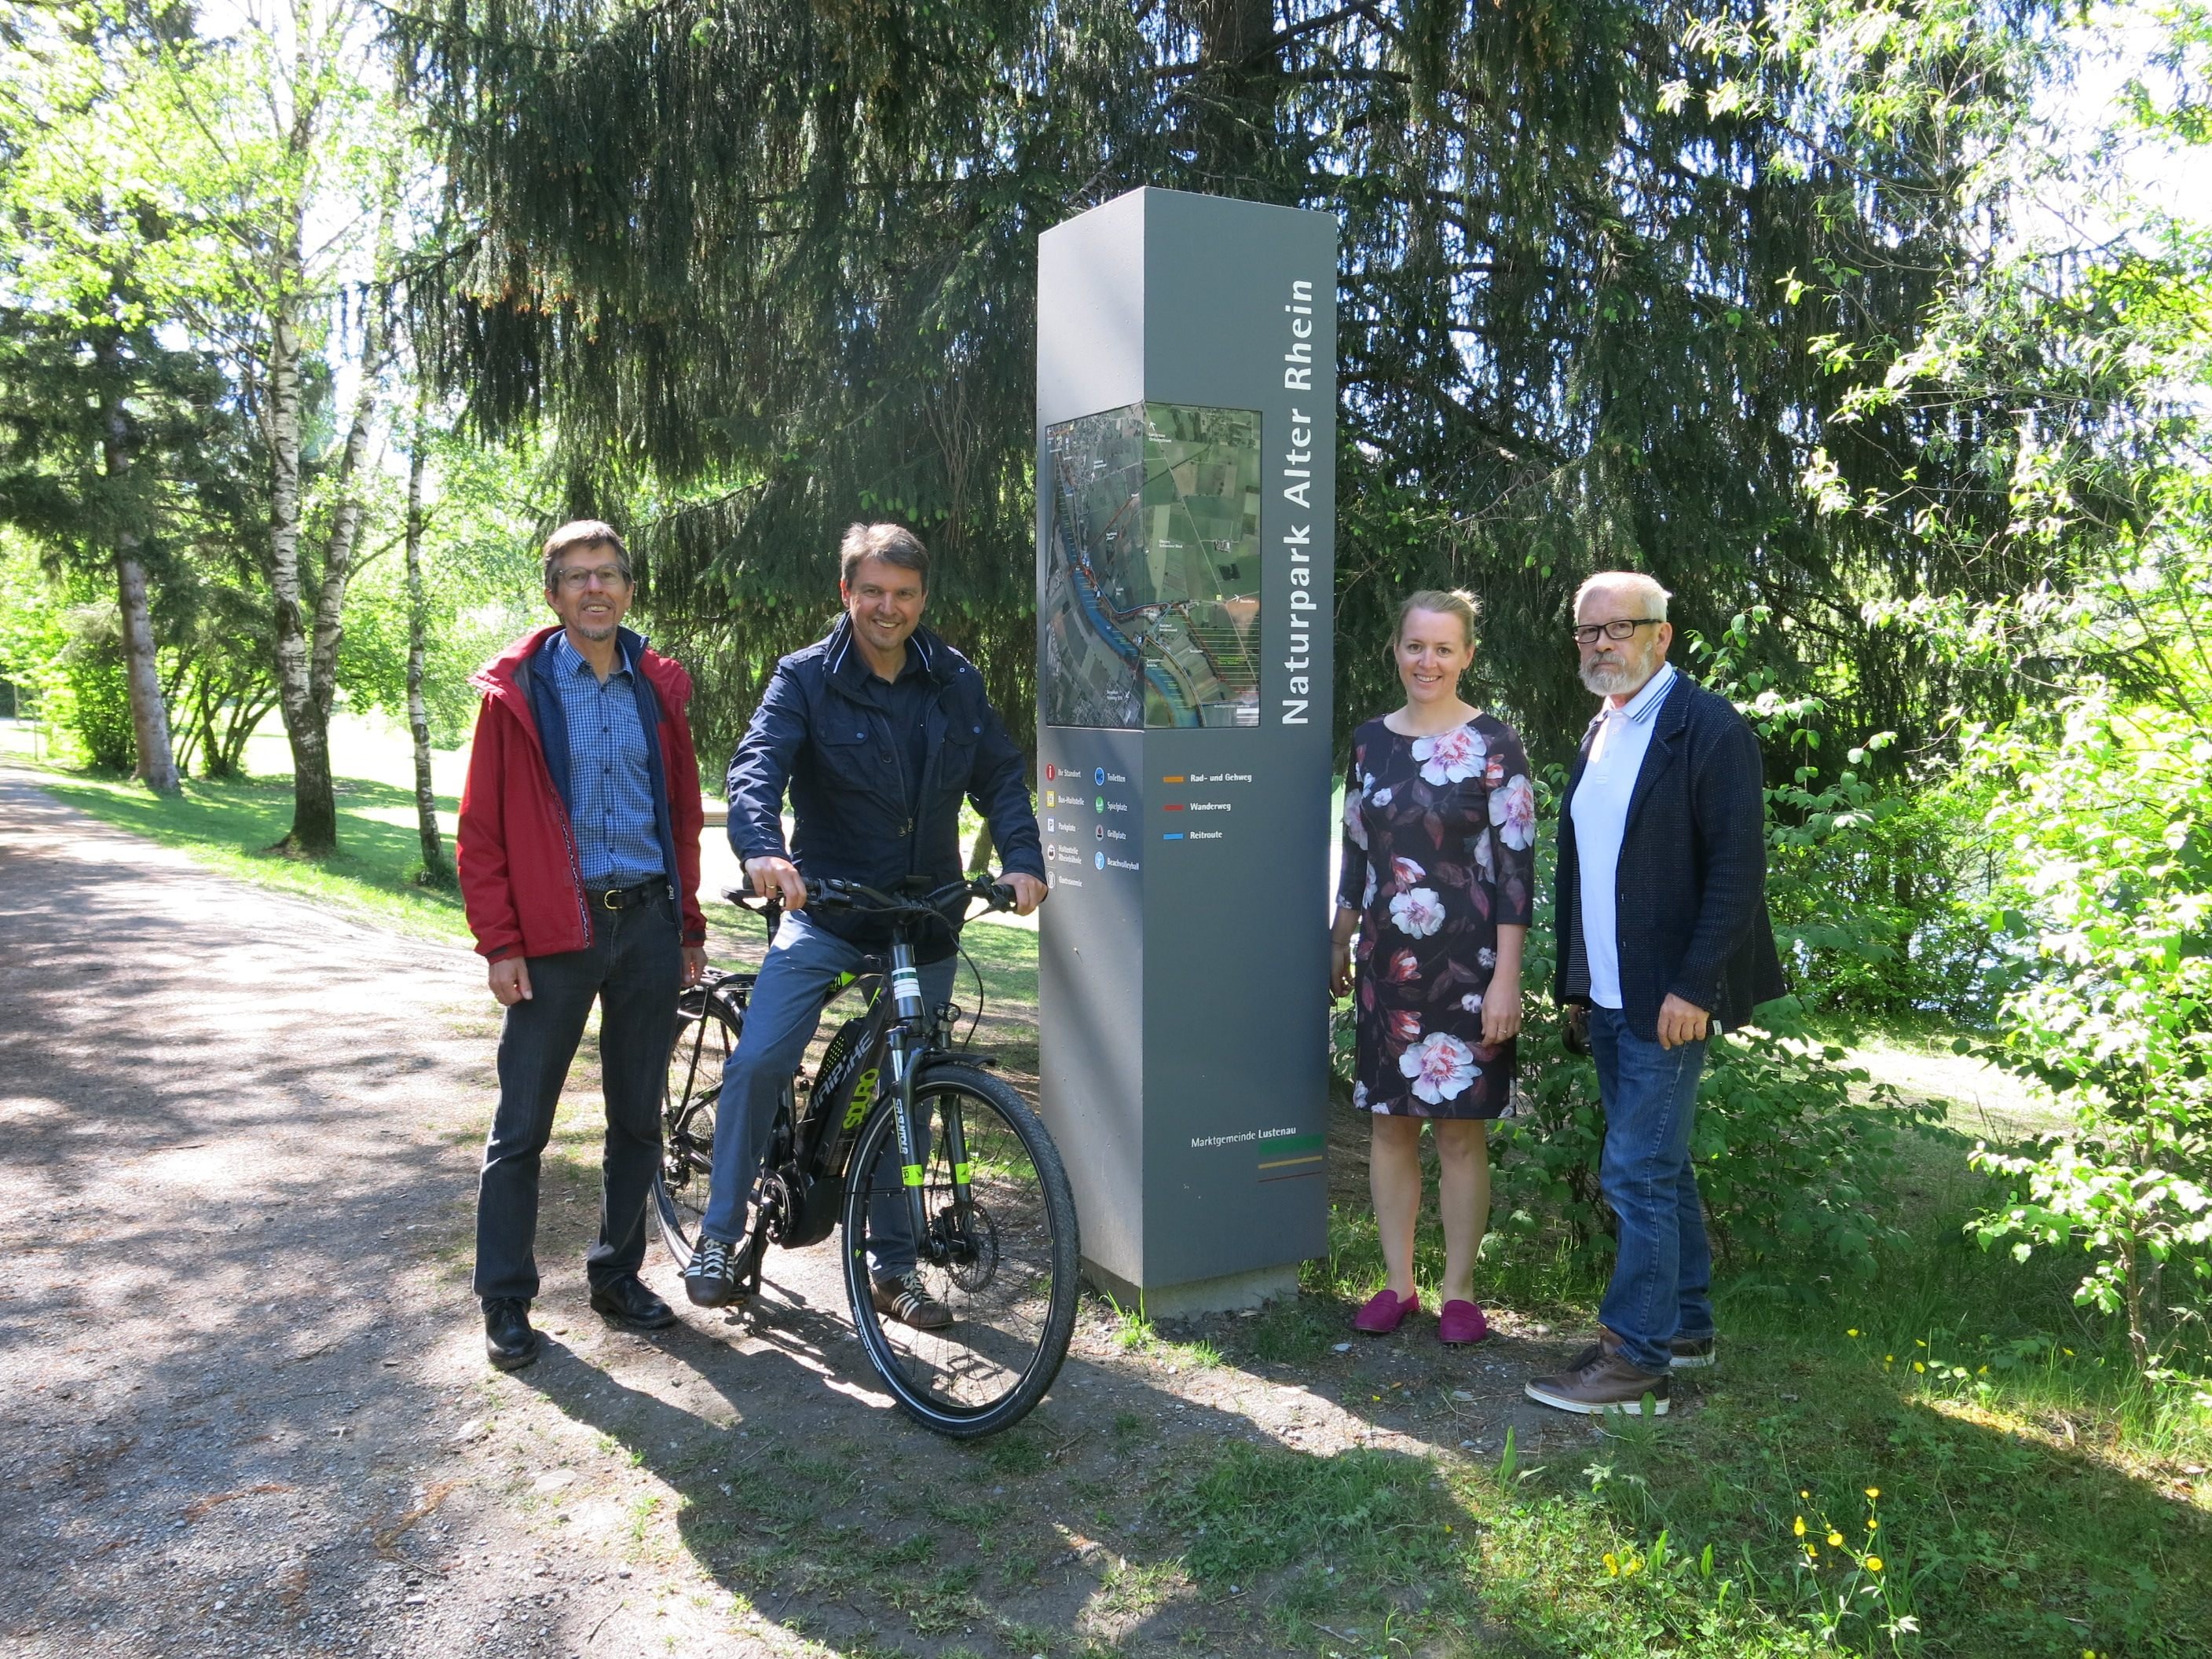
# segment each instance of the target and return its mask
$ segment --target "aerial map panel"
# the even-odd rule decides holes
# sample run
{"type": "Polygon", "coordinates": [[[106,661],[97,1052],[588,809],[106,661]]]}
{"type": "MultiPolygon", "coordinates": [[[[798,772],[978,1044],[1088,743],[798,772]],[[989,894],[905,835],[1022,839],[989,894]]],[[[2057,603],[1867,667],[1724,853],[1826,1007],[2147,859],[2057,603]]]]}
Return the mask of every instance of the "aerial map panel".
{"type": "Polygon", "coordinates": [[[1252,411],[1147,402],[1060,423],[1047,429],[1054,489],[1040,667],[1048,725],[1118,728],[1255,726],[1259,725],[1260,418],[1252,411]]]}

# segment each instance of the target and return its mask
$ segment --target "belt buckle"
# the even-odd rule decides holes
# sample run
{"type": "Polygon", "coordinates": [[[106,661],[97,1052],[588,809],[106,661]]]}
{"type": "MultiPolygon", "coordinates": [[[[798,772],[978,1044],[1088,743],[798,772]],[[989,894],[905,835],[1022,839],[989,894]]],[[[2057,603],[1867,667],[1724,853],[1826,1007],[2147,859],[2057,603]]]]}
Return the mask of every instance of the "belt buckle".
{"type": "Polygon", "coordinates": [[[601,902],[602,908],[609,911],[617,911],[623,908],[617,901],[623,890],[609,888],[603,892],[601,902]]]}

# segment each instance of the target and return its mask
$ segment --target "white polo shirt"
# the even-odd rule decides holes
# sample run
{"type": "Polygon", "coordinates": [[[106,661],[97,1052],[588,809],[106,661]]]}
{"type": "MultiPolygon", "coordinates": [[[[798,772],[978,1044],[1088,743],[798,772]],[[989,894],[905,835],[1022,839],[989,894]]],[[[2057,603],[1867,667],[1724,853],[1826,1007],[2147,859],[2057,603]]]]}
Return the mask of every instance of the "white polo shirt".
{"type": "Polygon", "coordinates": [[[1608,702],[1599,712],[1588,758],[1571,804],[1578,863],[1581,921],[1592,1003],[1610,1009],[1621,1008],[1616,897],[1617,867],[1632,794],[1654,729],[1656,714],[1677,674],[1672,664],[1665,663],[1628,702],[1616,708],[1608,702]]]}

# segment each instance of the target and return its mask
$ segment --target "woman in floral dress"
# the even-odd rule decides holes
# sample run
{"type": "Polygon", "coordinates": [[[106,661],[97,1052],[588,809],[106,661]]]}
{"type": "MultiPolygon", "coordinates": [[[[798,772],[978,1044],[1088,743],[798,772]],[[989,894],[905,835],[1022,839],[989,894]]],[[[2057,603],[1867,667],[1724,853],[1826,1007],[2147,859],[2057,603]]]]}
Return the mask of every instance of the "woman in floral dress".
{"type": "Polygon", "coordinates": [[[1489,1209],[1486,1123],[1510,1110],[1521,1012],[1520,960],[1532,909],[1534,800],[1523,747],[1510,726],[1461,701],[1457,685],[1471,659],[1475,606],[1466,594],[1421,591],[1403,604],[1392,651],[1407,701],[1399,710],[1363,724],[1355,732],[1346,786],[1342,866],[1333,934],[1332,988],[1338,996],[1357,987],[1356,1103],[1372,1114],[1370,1177],[1388,1283],[1358,1313],[1357,1328],[1377,1334],[1393,1331],[1418,1305],[1412,1255],[1421,1194],[1419,1139],[1423,1119],[1434,1121],[1440,1167],[1439,1200],[1447,1249],[1438,1335],[1447,1344],[1478,1342],[1489,1333],[1473,1297],[1472,1270],[1489,1209]]]}

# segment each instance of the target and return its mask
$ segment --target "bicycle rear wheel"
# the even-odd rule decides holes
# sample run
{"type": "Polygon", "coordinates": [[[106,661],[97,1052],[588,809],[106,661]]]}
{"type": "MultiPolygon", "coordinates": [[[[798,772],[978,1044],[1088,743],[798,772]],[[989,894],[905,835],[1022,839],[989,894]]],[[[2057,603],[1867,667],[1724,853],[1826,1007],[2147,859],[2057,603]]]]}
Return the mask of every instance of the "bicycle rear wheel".
{"type": "Polygon", "coordinates": [[[654,1214],[664,1244],[679,1270],[689,1267],[708,1201],[717,1107],[724,1064],[735,1044],[743,1021],[743,1006],[737,994],[750,984],[750,975],[686,988],[679,999],[677,1036],[672,1048],[662,1112],[662,1153],[653,1186],[654,1214]]]}
{"type": "Polygon", "coordinates": [[[926,1071],[915,1085],[915,1119],[930,1142],[922,1188],[931,1233],[915,1251],[927,1290],[951,1310],[953,1322],[940,1330],[915,1329],[877,1310],[869,1261],[871,1205],[879,1197],[904,1203],[894,1111],[888,1102],[875,1110],[861,1130],[850,1165],[843,1214],[844,1273],[855,1326],[872,1364],[903,1410],[935,1431],[963,1440],[988,1435],[1017,1422],[1044,1396],[1064,1359],[1077,1310],[1079,1247],[1074,1203],[1060,1157],[1038,1119],[1012,1087],[984,1073],[961,1065],[939,1065],[926,1071]],[[955,1127],[966,1145],[969,1200],[963,1210],[956,1190],[948,1146],[955,1127]]]}

